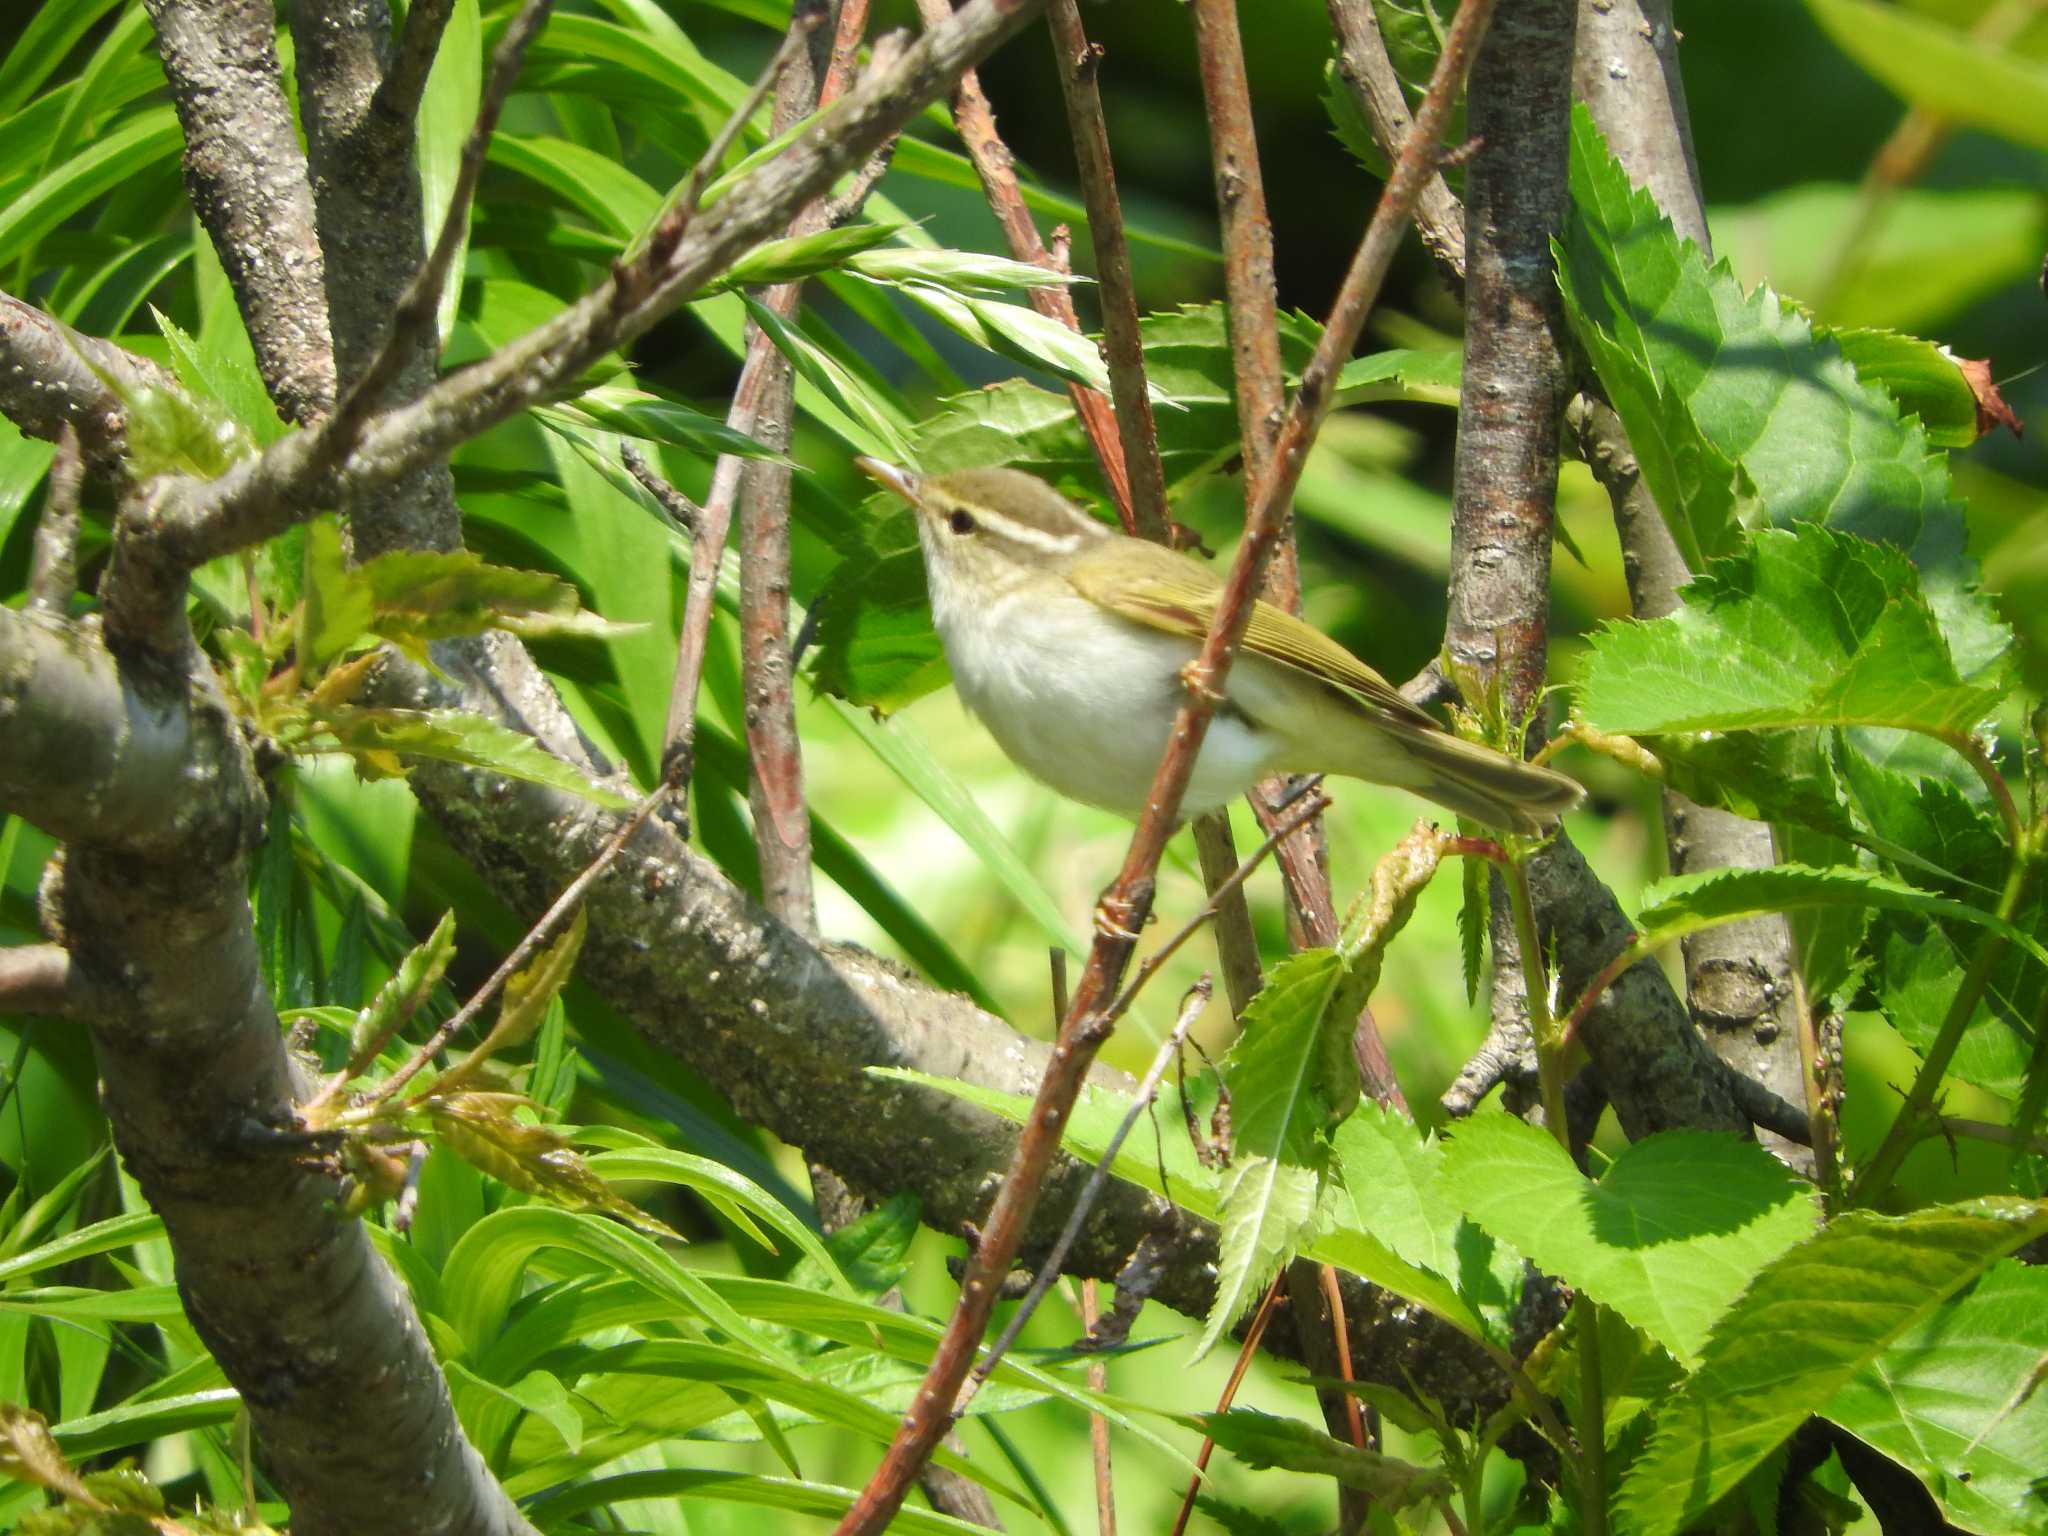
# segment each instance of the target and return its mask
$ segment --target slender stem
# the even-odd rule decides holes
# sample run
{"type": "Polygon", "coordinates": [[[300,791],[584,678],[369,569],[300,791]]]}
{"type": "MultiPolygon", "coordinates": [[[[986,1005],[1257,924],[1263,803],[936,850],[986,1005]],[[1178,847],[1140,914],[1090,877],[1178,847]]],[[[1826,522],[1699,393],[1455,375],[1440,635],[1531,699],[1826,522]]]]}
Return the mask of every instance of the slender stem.
{"type": "MultiPolygon", "coordinates": [[[[1319,1280],[1331,1320],[1331,1331],[1335,1344],[1340,1379],[1348,1385],[1356,1381],[1350,1347],[1346,1312],[1336,1268],[1324,1263],[1320,1268],[1319,1280]]],[[[1370,1448],[1370,1440],[1358,1396],[1346,1391],[1343,1395],[1347,1410],[1347,1423],[1353,1445],[1361,1450],[1370,1448]]]]}
{"type": "Polygon", "coordinates": [[[1598,1308],[1582,1292],[1574,1299],[1573,1310],[1579,1348],[1579,1392],[1578,1429],[1580,1493],[1580,1523],[1584,1536],[1605,1536],[1607,1525],[1607,1497],[1604,1436],[1605,1415],[1598,1308]]]}
{"type": "Polygon", "coordinates": [[[1085,1076],[1106,1036],[1101,1008],[1129,964],[1141,926],[1150,911],[1156,871],[1234,655],[1249,620],[1265,566],[1344,360],[1348,358],[1390,265],[1423,174],[1432,163],[1456,85],[1493,9],[1492,0],[1465,0],[1418,117],[1419,127],[1375,211],[1281,433],[1273,470],[1265,477],[1200,654],[1183,672],[1188,689],[1119,875],[1097,904],[1096,937],[1031,1111],[966,1272],[961,1294],[920,1388],[883,1462],[837,1528],[839,1536],[878,1536],[899,1509],[911,1482],[950,1423],[953,1398],[968,1370],[1010,1263],[1021,1243],[1085,1076]]]}
{"type": "MultiPolygon", "coordinates": [[[[1108,1421],[1100,1411],[1091,1409],[1089,1417],[1092,1462],[1094,1475],[1098,1536],[1117,1536],[1111,1444],[1108,1421]]],[[[1083,1280],[1081,1291],[1081,1312],[1084,1328],[1091,1335],[1100,1316],[1097,1281],[1090,1277],[1083,1280]]],[[[1106,1364],[1098,1357],[1090,1360],[1087,1375],[1089,1389],[1099,1395],[1107,1389],[1106,1364]]]]}
{"type": "Polygon", "coordinates": [[[1017,1338],[1050,1287],[1060,1276],[1067,1256],[1100,1195],[1125,1139],[1152,1103],[1168,1067],[1178,1058],[1189,1030],[1208,1005],[1214,988],[1205,974],[1183,999],[1177,1022],[1162,1041],[1135,1092],[1130,1107],[1106,1145],[1051,1250],[1002,1333],[984,1353],[962,1387],[955,1405],[955,1414],[963,1412],[1017,1338]]]}
{"type": "MultiPolygon", "coordinates": [[[[1849,1203],[1866,1208],[1886,1191],[1919,1136],[1919,1122],[1932,1111],[1942,1080],[1997,963],[2008,945],[1998,933],[1988,933],[1981,938],[1974,956],[1899,1111],[1874,1157],[1853,1181],[1849,1203]]],[[[2020,905],[2037,866],[2024,841],[2015,847],[2010,869],[1995,912],[2009,924],[2020,905]]]]}
{"type": "Polygon", "coordinates": [[[1526,1004],[1531,1030],[1537,1045],[1540,1093],[1548,1128],[1568,1154],[1572,1151],[1564,1101],[1564,1065],[1567,1043],[1552,1014],[1549,993],[1548,970],[1539,935],[1524,860],[1513,857],[1500,869],[1507,891],[1522,960],[1526,1004]]]}
{"type": "MultiPolygon", "coordinates": [[[[1267,1290],[1246,1331],[1244,1342],[1218,1402],[1217,1412],[1227,1411],[1248,1370],[1285,1285],[1284,1270],[1267,1290]]],[[[1184,1536],[1205,1472],[1214,1449],[1214,1441],[1205,1436],[1196,1459],[1196,1466],[1169,1536],[1184,1536]]]]}
{"type": "Polygon", "coordinates": [[[669,794],[670,786],[663,784],[646,794],[610,837],[590,864],[568,885],[467,1002],[450,1017],[416,1053],[371,1091],[364,1108],[387,1102],[438,1054],[456,1034],[473,1021],[503,986],[570,917],[586,893],[669,794]]]}
{"type": "Polygon", "coordinates": [[[2003,821],[2009,846],[2018,851],[2027,842],[2025,824],[2007,784],[1996,763],[1976,737],[1964,732],[1943,734],[1941,739],[1963,756],[1985,785],[2003,821]]]}

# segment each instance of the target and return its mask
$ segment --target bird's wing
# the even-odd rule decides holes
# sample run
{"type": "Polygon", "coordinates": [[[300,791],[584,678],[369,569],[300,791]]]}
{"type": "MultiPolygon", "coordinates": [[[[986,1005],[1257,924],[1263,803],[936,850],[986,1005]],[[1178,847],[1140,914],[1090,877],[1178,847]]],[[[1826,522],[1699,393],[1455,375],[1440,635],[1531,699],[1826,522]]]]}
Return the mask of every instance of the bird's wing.
{"type": "MultiPolygon", "coordinates": [[[[1073,559],[1066,573],[1075,590],[1100,606],[1131,621],[1198,641],[1208,632],[1224,587],[1220,579],[1205,567],[1160,546],[1129,538],[1116,538],[1073,559]]],[[[1240,649],[1304,673],[1354,696],[1388,721],[1421,730],[1442,731],[1440,723],[1403,697],[1384,677],[1314,628],[1267,602],[1257,601],[1240,649]]]]}

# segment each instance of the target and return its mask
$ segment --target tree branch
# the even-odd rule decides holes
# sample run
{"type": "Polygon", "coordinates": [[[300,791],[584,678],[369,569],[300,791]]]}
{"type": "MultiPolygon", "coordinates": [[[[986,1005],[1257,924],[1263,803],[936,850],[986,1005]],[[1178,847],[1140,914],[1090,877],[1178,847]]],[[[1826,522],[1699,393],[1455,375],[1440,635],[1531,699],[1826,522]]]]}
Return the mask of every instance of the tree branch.
{"type": "Polygon", "coordinates": [[[28,605],[36,610],[62,617],[68,614],[76,583],[76,559],[80,520],[79,503],[84,466],[76,429],[66,422],[58,438],[58,451],[49,472],[45,503],[36,530],[33,558],[28,585],[28,605]]]}
{"type": "Polygon", "coordinates": [[[75,974],[68,951],[58,944],[46,943],[0,948],[0,1010],[10,1014],[78,1016],[85,1001],[85,989],[75,974]]]}
{"type": "MultiPolygon", "coordinates": [[[[1774,1100],[1809,1106],[1807,1146],[1766,1130],[1765,1145],[1802,1172],[1822,1171],[1824,1187],[1833,1187],[1833,1147],[1802,1061],[1803,1004],[1790,925],[1781,914],[1716,927],[1688,938],[1682,946],[1691,1016],[1715,1053],[1774,1100]]],[[[1574,85],[1631,178],[1650,191],[1680,236],[1710,252],[1669,0],[1589,0],[1582,8],[1574,85]]],[[[1582,417],[1586,458],[1610,494],[1634,611],[1639,618],[1657,618],[1679,607],[1678,590],[1690,577],[1667,524],[1643,483],[1620,421],[1604,403],[1593,402],[1582,417]]],[[[1665,791],[1663,798],[1668,862],[1673,873],[1771,866],[1779,859],[1770,827],[1665,791]]]]}
{"type": "MultiPolygon", "coordinates": [[[[1375,139],[1390,159],[1406,140],[1413,124],[1403,88],[1388,55],[1372,0],[1327,0],[1332,26],[1339,43],[1335,70],[1371,125],[1375,139]]],[[[1465,268],[1465,213],[1440,173],[1433,171],[1418,197],[1415,223],[1424,243],[1446,271],[1461,279],[1465,268]]]]}
{"type": "MultiPolygon", "coordinates": [[[[269,1464],[292,1502],[294,1529],[320,1536],[369,1529],[517,1536],[531,1532],[462,1435],[431,1348],[406,1292],[377,1255],[361,1222],[337,1213],[344,1186],[329,1170],[286,1160],[261,1133],[291,1126],[300,1088],[262,977],[247,899],[248,854],[261,836],[265,810],[246,741],[194,649],[185,670],[121,665],[87,626],[8,612],[0,623],[0,801],[68,843],[45,885],[47,921],[69,955],[65,994],[89,993],[88,1018],[110,1123],[123,1160],[166,1225],[186,1314],[247,1403],[269,1464]]],[[[16,962],[49,971],[54,957],[32,950],[16,962]]]]}
{"type": "Polygon", "coordinates": [[[322,250],[315,237],[312,189],[289,106],[285,100],[275,44],[276,12],[270,0],[147,0],[184,138],[184,177],[195,211],[210,236],[247,324],[265,386],[287,420],[307,424],[332,407],[335,390],[322,250]]]}

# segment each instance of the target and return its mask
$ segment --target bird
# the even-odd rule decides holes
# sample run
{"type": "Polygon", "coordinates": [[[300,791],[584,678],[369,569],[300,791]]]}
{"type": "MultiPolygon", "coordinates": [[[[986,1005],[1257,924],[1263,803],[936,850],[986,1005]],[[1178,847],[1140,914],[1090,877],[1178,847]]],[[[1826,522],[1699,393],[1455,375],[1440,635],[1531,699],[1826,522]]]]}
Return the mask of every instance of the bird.
{"type": "MultiPolygon", "coordinates": [[[[1017,766],[1072,799],[1135,819],[1142,813],[1186,687],[1182,670],[1195,659],[1224,589],[1220,577],[1192,558],[1111,528],[1034,475],[1009,467],[970,468],[933,476],[864,456],[856,465],[914,509],[934,621],[960,697],[1017,766]]],[[[1258,601],[1186,787],[1184,817],[1220,808],[1270,775],[1320,772],[1400,788],[1489,828],[1540,836],[1583,797],[1574,779],[1456,736],[1338,643],[1273,604],[1258,601]]]]}

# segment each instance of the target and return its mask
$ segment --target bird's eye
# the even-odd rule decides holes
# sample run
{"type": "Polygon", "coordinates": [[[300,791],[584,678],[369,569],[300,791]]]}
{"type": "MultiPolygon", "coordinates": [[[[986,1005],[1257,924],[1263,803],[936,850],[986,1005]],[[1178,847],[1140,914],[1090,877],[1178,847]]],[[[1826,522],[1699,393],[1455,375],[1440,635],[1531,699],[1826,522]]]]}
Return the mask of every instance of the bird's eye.
{"type": "Polygon", "coordinates": [[[973,516],[965,510],[955,510],[949,515],[948,523],[952,531],[957,535],[966,535],[975,531],[977,525],[973,516]]]}

